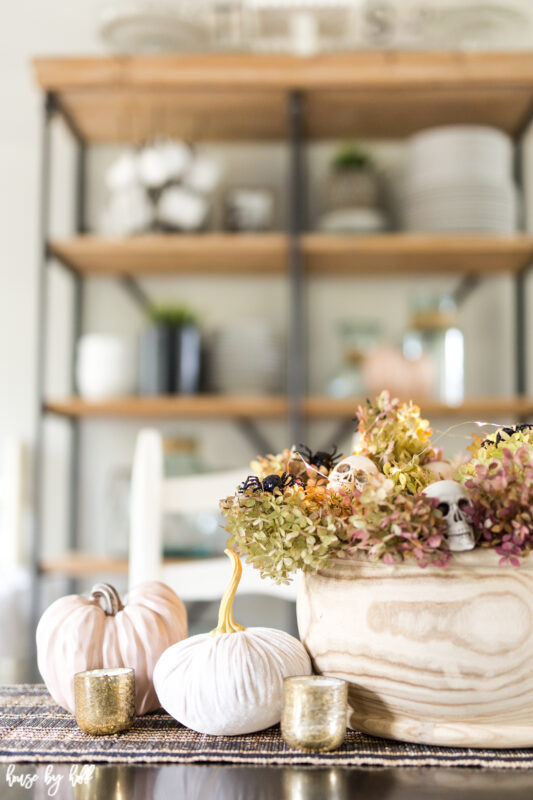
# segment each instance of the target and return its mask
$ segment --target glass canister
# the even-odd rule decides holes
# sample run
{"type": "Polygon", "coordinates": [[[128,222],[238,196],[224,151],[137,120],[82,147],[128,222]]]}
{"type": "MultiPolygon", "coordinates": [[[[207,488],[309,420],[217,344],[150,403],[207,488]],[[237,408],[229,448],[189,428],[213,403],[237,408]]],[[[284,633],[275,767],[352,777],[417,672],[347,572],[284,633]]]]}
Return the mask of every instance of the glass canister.
{"type": "Polygon", "coordinates": [[[458,325],[458,315],[456,301],[449,295],[425,295],[416,297],[413,303],[409,330],[405,334],[403,340],[403,351],[406,358],[413,361],[425,355],[431,359],[435,377],[434,386],[434,397],[447,405],[458,405],[464,400],[464,336],[458,325]]]}
{"type": "Polygon", "coordinates": [[[192,438],[175,436],[173,437],[165,437],[163,441],[164,465],[164,472],[166,477],[170,478],[193,474],[205,471],[201,460],[198,453],[198,444],[196,440],[192,438]]]}
{"type": "Polygon", "coordinates": [[[380,336],[380,328],[379,323],[374,321],[364,322],[359,322],[352,320],[340,320],[337,325],[338,332],[342,354],[343,365],[339,373],[329,382],[328,393],[332,396],[340,398],[357,397],[366,394],[366,386],[363,378],[362,367],[365,356],[369,350],[373,349],[378,343],[380,336]]]}

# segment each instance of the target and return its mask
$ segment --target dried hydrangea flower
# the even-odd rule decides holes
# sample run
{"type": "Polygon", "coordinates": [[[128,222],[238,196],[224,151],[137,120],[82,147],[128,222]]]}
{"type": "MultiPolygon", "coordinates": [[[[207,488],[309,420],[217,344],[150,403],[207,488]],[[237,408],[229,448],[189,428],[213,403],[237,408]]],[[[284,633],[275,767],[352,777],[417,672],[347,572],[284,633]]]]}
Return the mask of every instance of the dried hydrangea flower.
{"type": "Polygon", "coordinates": [[[237,549],[255,567],[259,569],[262,577],[268,577],[279,583],[287,583],[290,576],[299,569],[315,571],[328,565],[339,550],[346,546],[342,536],[347,537],[347,523],[334,512],[319,488],[312,489],[310,493],[298,486],[271,493],[262,491],[237,492],[221,501],[220,507],[226,521],[225,528],[230,535],[229,546],[237,549]]]}
{"type": "Polygon", "coordinates": [[[468,449],[472,455],[471,460],[460,469],[461,475],[474,474],[475,465],[479,463],[487,464],[494,460],[502,461],[504,448],[513,452],[525,447],[529,452],[531,458],[533,458],[533,431],[519,430],[512,432],[512,428],[501,428],[484,438],[478,435],[473,435],[473,443],[468,449]]]}
{"type": "MultiPolygon", "coordinates": [[[[412,557],[423,567],[427,565],[447,566],[451,557],[446,538],[448,525],[437,507],[438,500],[421,495],[421,490],[436,480],[428,465],[441,459],[441,453],[431,445],[431,429],[415,404],[401,403],[384,391],[375,402],[359,408],[359,442],[355,452],[371,458],[381,471],[354,493],[334,492],[327,484],[327,468],[318,471],[303,461],[295,447],[256,460],[251,465],[260,481],[268,475],[297,475],[300,483],[270,492],[253,485],[221,501],[230,546],[236,547],[261,574],[279,583],[286,582],[296,570],[314,571],[328,566],[333,558],[343,558],[363,551],[369,558],[392,564],[412,557]]],[[[460,469],[460,476],[472,499],[472,506],[467,510],[481,537],[481,546],[495,548],[501,557],[501,563],[519,565],[519,559],[533,547],[533,431],[523,430],[514,432],[502,429],[483,445],[479,437],[471,449],[474,457],[460,469]]]]}
{"type": "Polygon", "coordinates": [[[400,403],[399,399],[391,399],[389,392],[383,391],[373,403],[369,400],[357,410],[359,438],[354,452],[371,458],[378,468],[394,482],[396,491],[415,493],[420,491],[434,481],[434,475],[424,467],[431,462],[441,460],[441,451],[431,446],[432,431],[428,421],[422,418],[419,407],[411,402],[400,403]]]}
{"type": "Polygon", "coordinates": [[[450,553],[446,540],[447,526],[442,514],[437,510],[438,501],[420,494],[411,495],[394,493],[394,481],[380,475],[371,477],[359,496],[350,521],[352,526],[351,541],[353,550],[366,552],[373,560],[380,560],[390,564],[402,561],[408,558],[414,558],[422,568],[430,564],[443,567],[449,565],[450,553]]]}
{"type": "Polygon", "coordinates": [[[480,534],[482,547],[494,548],[501,556],[500,564],[518,566],[521,558],[529,553],[533,546],[533,455],[528,444],[518,443],[514,450],[504,445],[489,449],[493,453],[487,457],[486,448],[481,448],[477,458],[472,459],[461,471],[462,479],[471,499],[472,505],[469,511],[474,526],[480,534]]]}

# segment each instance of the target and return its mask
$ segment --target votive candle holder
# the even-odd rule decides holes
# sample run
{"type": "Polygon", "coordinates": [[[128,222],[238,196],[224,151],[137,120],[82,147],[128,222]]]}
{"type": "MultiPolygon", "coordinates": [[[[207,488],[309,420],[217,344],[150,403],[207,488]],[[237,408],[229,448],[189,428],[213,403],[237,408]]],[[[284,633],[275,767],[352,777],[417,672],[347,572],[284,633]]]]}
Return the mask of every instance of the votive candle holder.
{"type": "Polygon", "coordinates": [[[344,740],[346,729],[348,686],[347,682],[337,678],[322,676],[297,676],[286,678],[284,682],[281,727],[282,736],[289,745],[296,748],[313,751],[328,751],[339,747],[344,740]]]}
{"type": "Polygon", "coordinates": [[[135,718],[135,676],[134,669],[118,667],[97,669],[82,672],[74,674],[75,715],[78,726],[84,731],[93,735],[107,735],[121,732],[130,728],[135,718]]]}

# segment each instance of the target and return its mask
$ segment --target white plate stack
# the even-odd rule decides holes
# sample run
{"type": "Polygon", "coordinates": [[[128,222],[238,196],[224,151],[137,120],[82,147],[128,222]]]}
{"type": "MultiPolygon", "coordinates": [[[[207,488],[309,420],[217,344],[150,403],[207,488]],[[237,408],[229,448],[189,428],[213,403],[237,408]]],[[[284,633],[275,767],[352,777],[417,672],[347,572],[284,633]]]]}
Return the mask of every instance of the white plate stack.
{"type": "Polygon", "coordinates": [[[210,382],[214,390],[228,394],[266,394],[280,391],[283,380],[283,360],[280,339],[268,324],[258,320],[245,320],[229,323],[217,333],[212,344],[210,363],[210,382]]]}
{"type": "Polygon", "coordinates": [[[464,233],[510,233],[516,230],[518,213],[517,191],[513,181],[513,146],[509,137],[497,129],[484,126],[446,126],[420,132],[409,139],[407,149],[407,167],[403,207],[405,228],[410,231],[464,233]]]}

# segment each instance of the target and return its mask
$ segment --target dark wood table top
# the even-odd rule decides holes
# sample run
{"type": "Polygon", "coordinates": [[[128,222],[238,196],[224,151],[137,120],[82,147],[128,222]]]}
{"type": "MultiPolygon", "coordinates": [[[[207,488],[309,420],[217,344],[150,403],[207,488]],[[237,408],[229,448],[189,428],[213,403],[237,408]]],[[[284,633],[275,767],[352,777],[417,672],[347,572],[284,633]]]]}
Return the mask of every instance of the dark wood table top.
{"type": "Polygon", "coordinates": [[[53,764],[47,765],[18,764],[0,766],[0,799],[5,800],[43,800],[49,796],[63,800],[415,800],[530,800],[533,796],[533,771],[511,770],[487,770],[456,768],[406,768],[390,770],[331,769],[185,765],[145,767],[123,765],[110,766],[53,764]]]}

